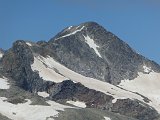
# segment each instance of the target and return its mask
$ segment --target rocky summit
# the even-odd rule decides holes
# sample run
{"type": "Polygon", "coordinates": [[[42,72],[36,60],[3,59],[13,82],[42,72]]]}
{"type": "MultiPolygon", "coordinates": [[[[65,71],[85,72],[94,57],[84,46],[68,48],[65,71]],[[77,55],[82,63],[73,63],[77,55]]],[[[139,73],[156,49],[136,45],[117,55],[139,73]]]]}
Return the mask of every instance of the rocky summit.
{"type": "Polygon", "coordinates": [[[137,53],[129,45],[97,23],[93,22],[87,22],[76,26],[71,26],[66,28],[60,32],[54,37],[47,41],[39,41],[35,43],[31,41],[19,40],[13,43],[12,47],[6,51],[0,50],[0,120],[160,120],[160,65],[137,53]]]}

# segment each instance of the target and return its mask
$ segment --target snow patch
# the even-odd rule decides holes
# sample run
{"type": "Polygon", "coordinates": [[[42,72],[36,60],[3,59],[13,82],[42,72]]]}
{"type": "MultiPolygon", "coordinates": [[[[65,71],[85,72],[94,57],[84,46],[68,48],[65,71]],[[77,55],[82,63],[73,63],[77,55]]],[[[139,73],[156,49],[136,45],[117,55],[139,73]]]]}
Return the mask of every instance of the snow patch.
{"type": "Polygon", "coordinates": [[[82,31],[83,30],[85,26],[80,27],[82,28],[76,30],[71,33],[65,35],[55,39],[56,40],[60,39],[61,38],[62,38],[76,34],[78,32],[82,31]]]}
{"type": "Polygon", "coordinates": [[[114,98],[112,101],[112,103],[116,103],[117,102],[117,98],[114,98]]]}
{"type": "Polygon", "coordinates": [[[31,103],[31,101],[29,100],[27,100],[28,102],[21,104],[17,104],[17,105],[9,103],[10,102],[4,101],[8,99],[7,98],[1,97],[0,98],[0,113],[5,116],[6,116],[11,119],[18,120],[46,120],[46,118],[50,118],[51,116],[56,117],[58,117],[59,112],[57,111],[64,111],[65,108],[73,108],[73,107],[62,105],[53,101],[48,101],[47,103],[51,105],[49,106],[34,105],[30,105],[31,103]]]}
{"type": "Polygon", "coordinates": [[[116,103],[118,99],[128,99],[126,97],[122,97],[118,98],[119,97],[115,98],[112,100],[112,103],[116,103]]]}
{"type": "Polygon", "coordinates": [[[86,108],[86,104],[84,102],[76,101],[69,101],[65,102],[68,103],[78,107],[85,108],[86,108]]]}
{"type": "Polygon", "coordinates": [[[0,59],[1,57],[2,59],[3,55],[0,51],[0,59]]]}
{"type": "Polygon", "coordinates": [[[9,82],[8,84],[8,79],[4,77],[2,78],[0,78],[0,89],[9,89],[10,87],[9,82]]]}
{"type": "Polygon", "coordinates": [[[25,43],[29,46],[32,46],[32,44],[28,42],[25,43]]]}
{"type": "Polygon", "coordinates": [[[147,73],[153,72],[153,71],[150,67],[144,66],[143,65],[144,72],[147,73]]]}
{"type": "Polygon", "coordinates": [[[70,30],[73,26],[71,26],[67,28],[70,30]]]}
{"type": "Polygon", "coordinates": [[[95,44],[94,40],[92,39],[87,35],[88,36],[84,36],[85,40],[85,41],[89,46],[90,48],[94,48],[93,49],[98,56],[102,58],[101,54],[99,53],[97,48],[99,48],[99,46],[95,44]]]}
{"type": "Polygon", "coordinates": [[[2,58],[4,54],[0,49],[0,58],[2,58]]]}
{"type": "Polygon", "coordinates": [[[38,95],[45,98],[50,96],[49,95],[47,92],[46,92],[38,92],[38,95]]]}
{"type": "Polygon", "coordinates": [[[107,120],[111,120],[109,117],[105,117],[104,115],[104,119],[107,120]]]}

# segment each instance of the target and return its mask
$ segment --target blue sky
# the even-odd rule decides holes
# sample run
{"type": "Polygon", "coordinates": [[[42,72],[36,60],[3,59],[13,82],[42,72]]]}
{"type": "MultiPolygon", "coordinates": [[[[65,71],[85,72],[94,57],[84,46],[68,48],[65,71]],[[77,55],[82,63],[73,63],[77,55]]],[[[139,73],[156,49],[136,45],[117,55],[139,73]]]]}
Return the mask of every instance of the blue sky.
{"type": "Polygon", "coordinates": [[[134,49],[139,53],[159,63],[160,63],[160,0],[0,0],[0,48],[7,49],[11,47],[13,42],[20,39],[27,40],[35,41],[44,40],[48,41],[51,38],[64,28],[71,25],[76,25],[88,21],[93,21],[97,22],[126,42],[134,49]]]}

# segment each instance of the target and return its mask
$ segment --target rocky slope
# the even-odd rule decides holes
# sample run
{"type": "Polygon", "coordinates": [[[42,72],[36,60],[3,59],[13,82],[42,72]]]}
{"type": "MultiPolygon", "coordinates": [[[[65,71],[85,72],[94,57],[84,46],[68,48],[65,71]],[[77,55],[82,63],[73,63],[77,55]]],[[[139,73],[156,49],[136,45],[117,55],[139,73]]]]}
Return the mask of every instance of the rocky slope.
{"type": "Polygon", "coordinates": [[[69,27],[63,30],[47,42],[45,41],[40,41],[36,43],[28,41],[19,40],[13,43],[13,47],[6,51],[0,60],[0,105],[4,108],[0,110],[0,118],[5,119],[13,119],[17,120],[26,119],[35,120],[56,119],[60,120],[64,119],[91,120],[95,119],[98,120],[126,120],[138,119],[141,120],[159,120],[160,106],[159,88],[160,82],[160,66],[156,63],[138,54],[127,44],[95,22],[87,22],[79,25],[69,27]],[[44,114],[43,110],[48,111],[44,114]],[[58,118],[58,112],[61,112],[58,118]]]}

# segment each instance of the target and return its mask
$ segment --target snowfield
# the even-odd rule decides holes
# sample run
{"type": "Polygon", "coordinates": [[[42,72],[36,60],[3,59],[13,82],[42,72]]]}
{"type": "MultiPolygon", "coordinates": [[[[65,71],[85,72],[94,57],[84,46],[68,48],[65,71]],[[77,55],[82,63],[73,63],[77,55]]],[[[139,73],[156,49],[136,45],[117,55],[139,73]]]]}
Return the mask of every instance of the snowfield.
{"type": "Polygon", "coordinates": [[[79,107],[84,108],[86,108],[86,104],[84,102],[76,101],[67,101],[66,103],[79,107]]]}
{"type": "Polygon", "coordinates": [[[159,112],[160,112],[160,75],[159,73],[151,72],[147,74],[141,73],[139,73],[139,76],[133,80],[122,80],[122,81],[119,86],[119,87],[113,85],[99,80],[87,77],[84,76],[73,71],[62,65],[49,56],[45,58],[41,56],[38,56],[34,57],[34,62],[32,65],[33,70],[39,71],[40,76],[46,80],[48,80],[45,78],[54,82],[60,82],[67,79],[64,78],[67,78],[74,81],[75,82],[79,82],[90,89],[94,89],[94,90],[102,92],[108,95],[110,95],[114,97],[114,100],[111,102],[114,103],[118,100],[116,99],[125,99],[129,98],[133,100],[136,99],[140,100],[140,101],[144,102],[143,98],[140,95],[133,93],[134,92],[137,92],[149,98],[151,101],[150,103],[146,103],[153,107],[159,112]],[[59,70],[59,74],[55,72],[55,68],[58,72],[59,70]],[[123,88],[125,89],[120,89],[123,88]],[[129,91],[134,91],[132,92],[129,91]]]}
{"type": "Polygon", "coordinates": [[[18,105],[12,104],[6,101],[7,99],[8,98],[0,97],[0,113],[5,116],[6,116],[11,119],[16,120],[46,120],[48,117],[48,120],[55,120],[51,117],[58,117],[58,113],[60,113],[57,111],[64,111],[65,108],[74,108],[72,107],[71,107],[59,104],[53,101],[48,101],[47,103],[51,105],[49,106],[35,105],[31,105],[30,106],[31,102],[30,100],[27,100],[28,102],[21,104],[16,104],[18,105]]]}
{"type": "Polygon", "coordinates": [[[8,79],[4,77],[2,78],[0,78],[0,89],[9,89],[10,87],[9,82],[8,84],[8,79]]]}
{"type": "Polygon", "coordinates": [[[160,113],[160,73],[156,73],[152,71],[148,74],[139,73],[139,76],[133,80],[126,80],[120,81],[122,82],[118,85],[121,87],[127,90],[134,91],[132,92],[137,92],[145,96],[151,100],[152,101],[148,104],[151,105],[153,107],[160,113]]]}

